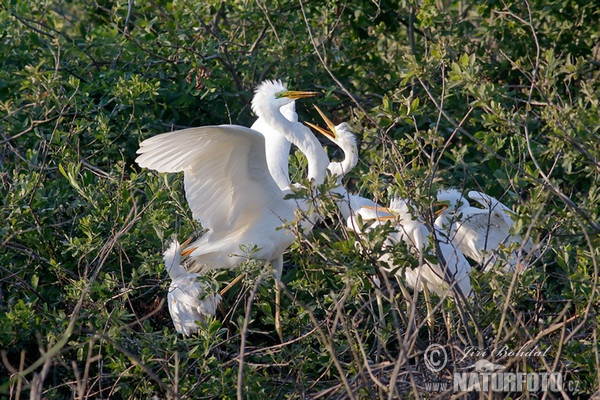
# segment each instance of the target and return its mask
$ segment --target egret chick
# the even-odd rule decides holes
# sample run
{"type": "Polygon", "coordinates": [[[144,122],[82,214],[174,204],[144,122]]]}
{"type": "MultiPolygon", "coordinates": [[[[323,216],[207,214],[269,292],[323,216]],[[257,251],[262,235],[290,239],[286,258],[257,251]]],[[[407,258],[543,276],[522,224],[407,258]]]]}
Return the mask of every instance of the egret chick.
{"type": "MultiPolygon", "coordinates": [[[[414,216],[406,200],[399,198],[394,198],[388,208],[377,207],[375,221],[368,229],[372,229],[388,220],[393,220],[395,231],[389,234],[387,238],[388,244],[403,242],[407,244],[409,251],[418,257],[421,266],[413,269],[408,267],[404,269],[404,275],[408,285],[417,290],[422,290],[422,284],[426,283],[429,289],[441,297],[454,295],[452,285],[458,287],[464,296],[471,296],[470,273],[470,266],[468,262],[452,241],[437,231],[435,238],[439,251],[438,258],[441,263],[433,263],[427,259],[427,248],[430,237],[430,233],[426,226],[419,218],[414,216]]],[[[389,265],[388,271],[398,269],[390,253],[386,253],[380,259],[389,265]]],[[[366,220],[373,218],[373,208],[368,206],[362,208],[357,212],[366,220]]],[[[352,216],[348,221],[348,226],[351,230],[357,224],[352,216]]]]}
{"type": "Polygon", "coordinates": [[[484,208],[472,207],[462,193],[454,188],[438,191],[437,198],[439,202],[448,202],[448,207],[440,213],[440,217],[436,221],[436,226],[447,234],[453,239],[464,254],[482,266],[483,270],[487,272],[499,261],[503,269],[508,272],[514,271],[516,267],[520,269],[526,268],[527,264],[523,256],[529,254],[535,255],[535,245],[531,239],[524,242],[521,236],[512,234],[514,223],[511,217],[514,212],[494,198],[484,193],[476,191],[469,191],[468,196],[484,208]],[[502,247],[510,247],[515,243],[520,245],[518,249],[513,251],[507,256],[503,256],[502,247]]]}
{"type": "Polygon", "coordinates": [[[199,327],[198,322],[204,322],[207,316],[214,316],[218,305],[222,297],[218,294],[207,294],[204,284],[197,279],[201,276],[199,273],[188,273],[181,263],[180,246],[177,240],[173,240],[163,254],[164,263],[171,280],[167,297],[168,303],[168,307],[174,326],[178,333],[188,336],[198,331],[199,327]]]}
{"type": "Polygon", "coordinates": [[[329,129],[323,128],[317,125],[307,122],[304,123],[322,134],[329,139],[343,151],[344,155],[344,161],[330,162],[327,169],[332,176],[337,177],[337,186],[330,192],[335,193],[339,196],[339,200],[336,202],[342,216],[346,220],[355,212],[365,206],[375,207],[378,205],[374,201],[361,196],[349,193],[342,184],[342,178],[357,165],[359,160],[358,149],[355,136],[347,123],[343,122],[336,126],[315,104],[315,108],[329,129]]]}

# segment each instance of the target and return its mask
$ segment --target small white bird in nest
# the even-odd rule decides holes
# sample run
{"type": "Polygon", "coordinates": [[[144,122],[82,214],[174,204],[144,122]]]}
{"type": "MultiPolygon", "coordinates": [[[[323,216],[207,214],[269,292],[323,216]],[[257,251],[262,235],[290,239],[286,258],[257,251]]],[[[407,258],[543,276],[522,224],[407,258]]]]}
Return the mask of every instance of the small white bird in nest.
{"type": "Polygon", "coordinates": [[[163,254],[165,266],[169,274],[171,281],[167,297],[168,301],[168,308],[176,330],[183,335],[188,336],[198,331],[200,326],[198,322],[203,323],[206,319],[206,317],[215,315],[216,309],[221,300],[220,294],[211,294],[207,293],[205,284],[198,280],[202,275],[198,273],[191,273],[186,270],[181,263],[181,257],[180,253],[181,246],[175,238],[163,254]]]}
{"type": "Polygon", "coordinates": [[[519,271],[527,268],[528,262],[539,255],[536,244],[529,238],[526,242],[520,235],[513,233],[514,225],[511,215],[516,215],[513,211],[496,199],[484,193],[477,191],[468,191],[468,197],[478,203],[482,208],[471,206],[463,194],[455,189],[440,190],[437,194],[437,201],[448,203],[448,207],[442,211],[436,222],[436,226],[447,233],[456,243],[464,255],[472,259],[482,266],[483,270],[487,273],[498,261],[505,271],[512,272],[516,267],[519,271]],[[507,255],[505,249],[511,249],[507,255]]]}
{"type": "Polygon", "coordinates": [[[388,272],[398,269],[397,274],[404,270],[404,276],[409,286],[419,291],[423,289],[423,284],[427,285],[428,289],[441,296],[454,296],[453,286],[460,290],[464,296],[468,297],[472,295],[470,280],[470,265],[454,242],[445,235],[436,226],[435,233],[436,250],[438,263],[431,261],[433,254],[428,252],[427,247],[431,235],[424,222],[414,214],[407,200],[395,197],[388,208],[364,206],[354,215],[347,220],[348,229],[361,233],[355,218],[359,214],[364,221],[375,220],[368,228],[369,231],[379,225],[383,225],[387,220],[392,220],[394,231],[389,234],[386,240],[386,245],[404,242],[422,264],[415,269],[408,267],[399,270],[390,252],[383,254],[380,259],[389,265],[388,272]]]}

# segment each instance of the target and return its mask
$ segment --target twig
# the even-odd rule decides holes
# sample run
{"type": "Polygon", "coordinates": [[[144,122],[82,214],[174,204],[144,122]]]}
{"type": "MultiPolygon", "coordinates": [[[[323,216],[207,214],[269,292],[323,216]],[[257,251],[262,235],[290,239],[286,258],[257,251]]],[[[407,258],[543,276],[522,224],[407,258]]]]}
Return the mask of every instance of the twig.
{"type": "Polygon", "coordinates": [[[245,316],[241,332],[240,348],[239,352],[238,365],[237,388],[236,392],[238,400],[244,400],[243,391],[243,373],[246,341],[249,321],[253,303],[256,294],[264,276],[270,272],[270,268],[266,268],[258,277],[249,296],[245,311],[245,316]]]}
{"type": "MultiPolygon", "coordinates": [[[[325,345],[331,357],[333,363],[337,370],[343,385],[346,390],[346,393],[349,399],[354,399],[355,397],[351,387],[346,377],[346,373],[342,367],[336,355],[333,343],[330,337],[326,336],[320,326],[320,324],[309,307],[304,306],[303,304],[299,304],[308,315],[316,330],[317,334],[325,345]]],[[[300,302],[289,291],[285,285],[282,285],[282,291],[291,299],[300,302]]]]}
{"type": "Polygon", "coordinates": [[[369,115],[366,111],[351,92],[345,87],[342,82],[338,80],[336,76],[332,73],[320,52],[316,41],[313,35],[307,18],[302,0],[299,0],[299,2],[305,24],[314,49],[316,54],[324,68],[333,80],[354,103],[361,111],[366,118],[375,126],[381,131],[383,130],[376,121],[372,118],[369,115]]]}

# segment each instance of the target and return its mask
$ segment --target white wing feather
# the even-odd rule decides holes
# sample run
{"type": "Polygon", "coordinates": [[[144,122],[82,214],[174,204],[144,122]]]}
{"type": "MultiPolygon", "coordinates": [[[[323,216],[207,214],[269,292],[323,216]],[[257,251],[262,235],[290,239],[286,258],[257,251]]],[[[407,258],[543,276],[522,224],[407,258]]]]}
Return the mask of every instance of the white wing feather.
{"type": "Polygon", "coordinates": [[[185,171],[184,180],[186,197],[194,218],[200,222],[204,228],[216,231],[234,231],[256,219],[267,207],[275,212],[280,211],[283,194],[269,173],[266,163],[264,139],[261,134],[245,127],[233,125],[219,125],[193,128],[157,135],[141,143],[136,162],[142,167],[169,173],[185,171]]]}

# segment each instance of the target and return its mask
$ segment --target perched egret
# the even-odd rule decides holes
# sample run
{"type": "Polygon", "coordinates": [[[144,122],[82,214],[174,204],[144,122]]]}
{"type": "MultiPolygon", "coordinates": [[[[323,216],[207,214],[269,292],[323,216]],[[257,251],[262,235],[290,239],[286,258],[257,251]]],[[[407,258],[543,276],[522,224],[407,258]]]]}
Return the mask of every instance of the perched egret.
{"type": "MultiPolygon", "coordinates": [[[[294,240],[292,232],[286,229],[278,229],[286,222],[293,222],[300,200],[283,199],[291,190],[281,190],[270,175],[266,161],[264,136],[258,132],[238,125],[220,125],[192,128],[161,134],[148,139],[141,143],[136,161],[140,166],[162,172],[184,172],[184,183],[187,201],[194,217],[208,231],[189,246],[188,254],[194,262],[190,268],[191,272],[216,268],[231,268],[239,265],[247,259],[247,254],[240,250],[240,246],[254,247],[252,258],[272,263],[276,278],[280,279],[283,263],[283,253],[294,240]]],[[[315,96],[314,92],[289,91],[278,81],[267,81],[259,84],[252,102],[253,111],[268,124],[283,135],[306,155],[308,160],[308,177],[318,184],[323,182],[329,160],[325,151],[310,130],[300,123],[287,120],[280,112],[280,107],[300,98],[315,96]]]]}
{"type": "Polygon", "coordinates": [[[173,241],[163,254],[164,263],[170,277],[171,281],[167,297],[168,303],[168,308],[176,330],[181,334],[188,336],[197,331],[199,327],[198,322],[203,322],[207,316],[213,316],[221,299],[220,294],[207,294],[203,283],[197,280],[201,275],[197,273],[190,273],[181,265],[180,246],[177,240],[173,241]]]}
{"type": "Polygon", "coordinates": [[[472,259],[482,266],[484,271],[489,271],[497,262],[501,262],[504,270],[513,271],[517,266],[520,270],[527,266],[522,255],[535,254],[535,245],[531,239],[524,242],[521,236],[510,233],[515,225],[511,217],[514,212],[494,198],[484,193],[476,191],[470,191],[467,196],[484,208],[472,207],[462,193],[455,189],[446,189],[438,192],[437,197],[438,201],[448,203],[449,207],[442,211],[436,223],[439,228],[446,231],[466,256],[472,259]],[[514,243],[519,244],[519,249],[513,251],[506,257],[502,256],[502,247],[513,247],[514,243]]]}
{"type": "MultiPolygon", "coordinates": [[[[427,251],[430,235],[428,228],[420,219],[414,216],[407,201],[399,198],[394,198],[388,208],[366,206],[357,211],[364,221],[375,220],[369,227],[370,230],[388,220],[393,220],[395,229],[386,239],[387,245],[403,242],[407,244],[410,251],[419,258],[421,266],[414,269],[408,267],[404,269],[404,275],[408,284],[416,290],[422,290],[422,283],[426,284],[429,289],[441,296],[453,296],[452,286],[456,285],[465,296],[469,296],[471,292],[470,277],[470,265],[452,240],[435,230],[435,239],[439,250],[438,257],[439,263],[430,262],[427,251]]],[[[398,267],[389,253],[385,253],[380,259],[389,265],[388,271],[392,271],[398,267]]],[[[347,224],[350,229],[356,230],[357,222],[354,215],[348,219],[347,224]]]]}
{"type": "MultiPolygon", "coordinates": [[[[191,272],[217,268],[232,268],[241,264],[250,257],[273,266],[277,290],[281,279],[284,252],[294,240],[294,234],[288,229],[279,229],[286,224],[293,222],[298,209],[306,212],[311,206],[304,201],[285,197],[292,192],[290,188],[281,189],[270,174],[266,159],[265,137],[257,131],[237,125],[221,125],[192,128],[157,135],[141,143],[136,162],[143,167],[166,173],[184,172],[184,183],[186,198],[194,218],[208,231],[193,243],[185,253],[192,259],[191,272]]],[[[311,131],[301,123],[290,121],[281,114],[280,108],[300,98],[313,97],[319,93],[312,92],[290,91],[279,81],[265,81],[258,86],[252,101],[252,110],[269,126],[299,148],[308,159],[308,179],[319,185],[324,181],[329,160],[325,151],[311,131]]],[[[281,338],[278,320],[279,290],[276,291],[276,328],[281,338]]],[[[306,230],[312,229],[311,221],[300,225],[306,230]]]]}
{"type": "Polygon", "coordinates": [[[367,206],[376,207],[377,204],[373,201],[364,197],[349,193],[342,184],[342,178],[358,164],[358,150],[355,136],[347,123],[343,122],[341,124],[335,125],[315,104],[316,109],[326,124],[328,129],[323,128],[317,125],[305,121],[305,123],[328,138],[342,150],[344,154],[344,161],[330,162],[327,168],[332,175],[337,177],[337,187],[331,191],[339,196],[338,207],[342,216],[345,220],[362,207],[367,206]]]}

